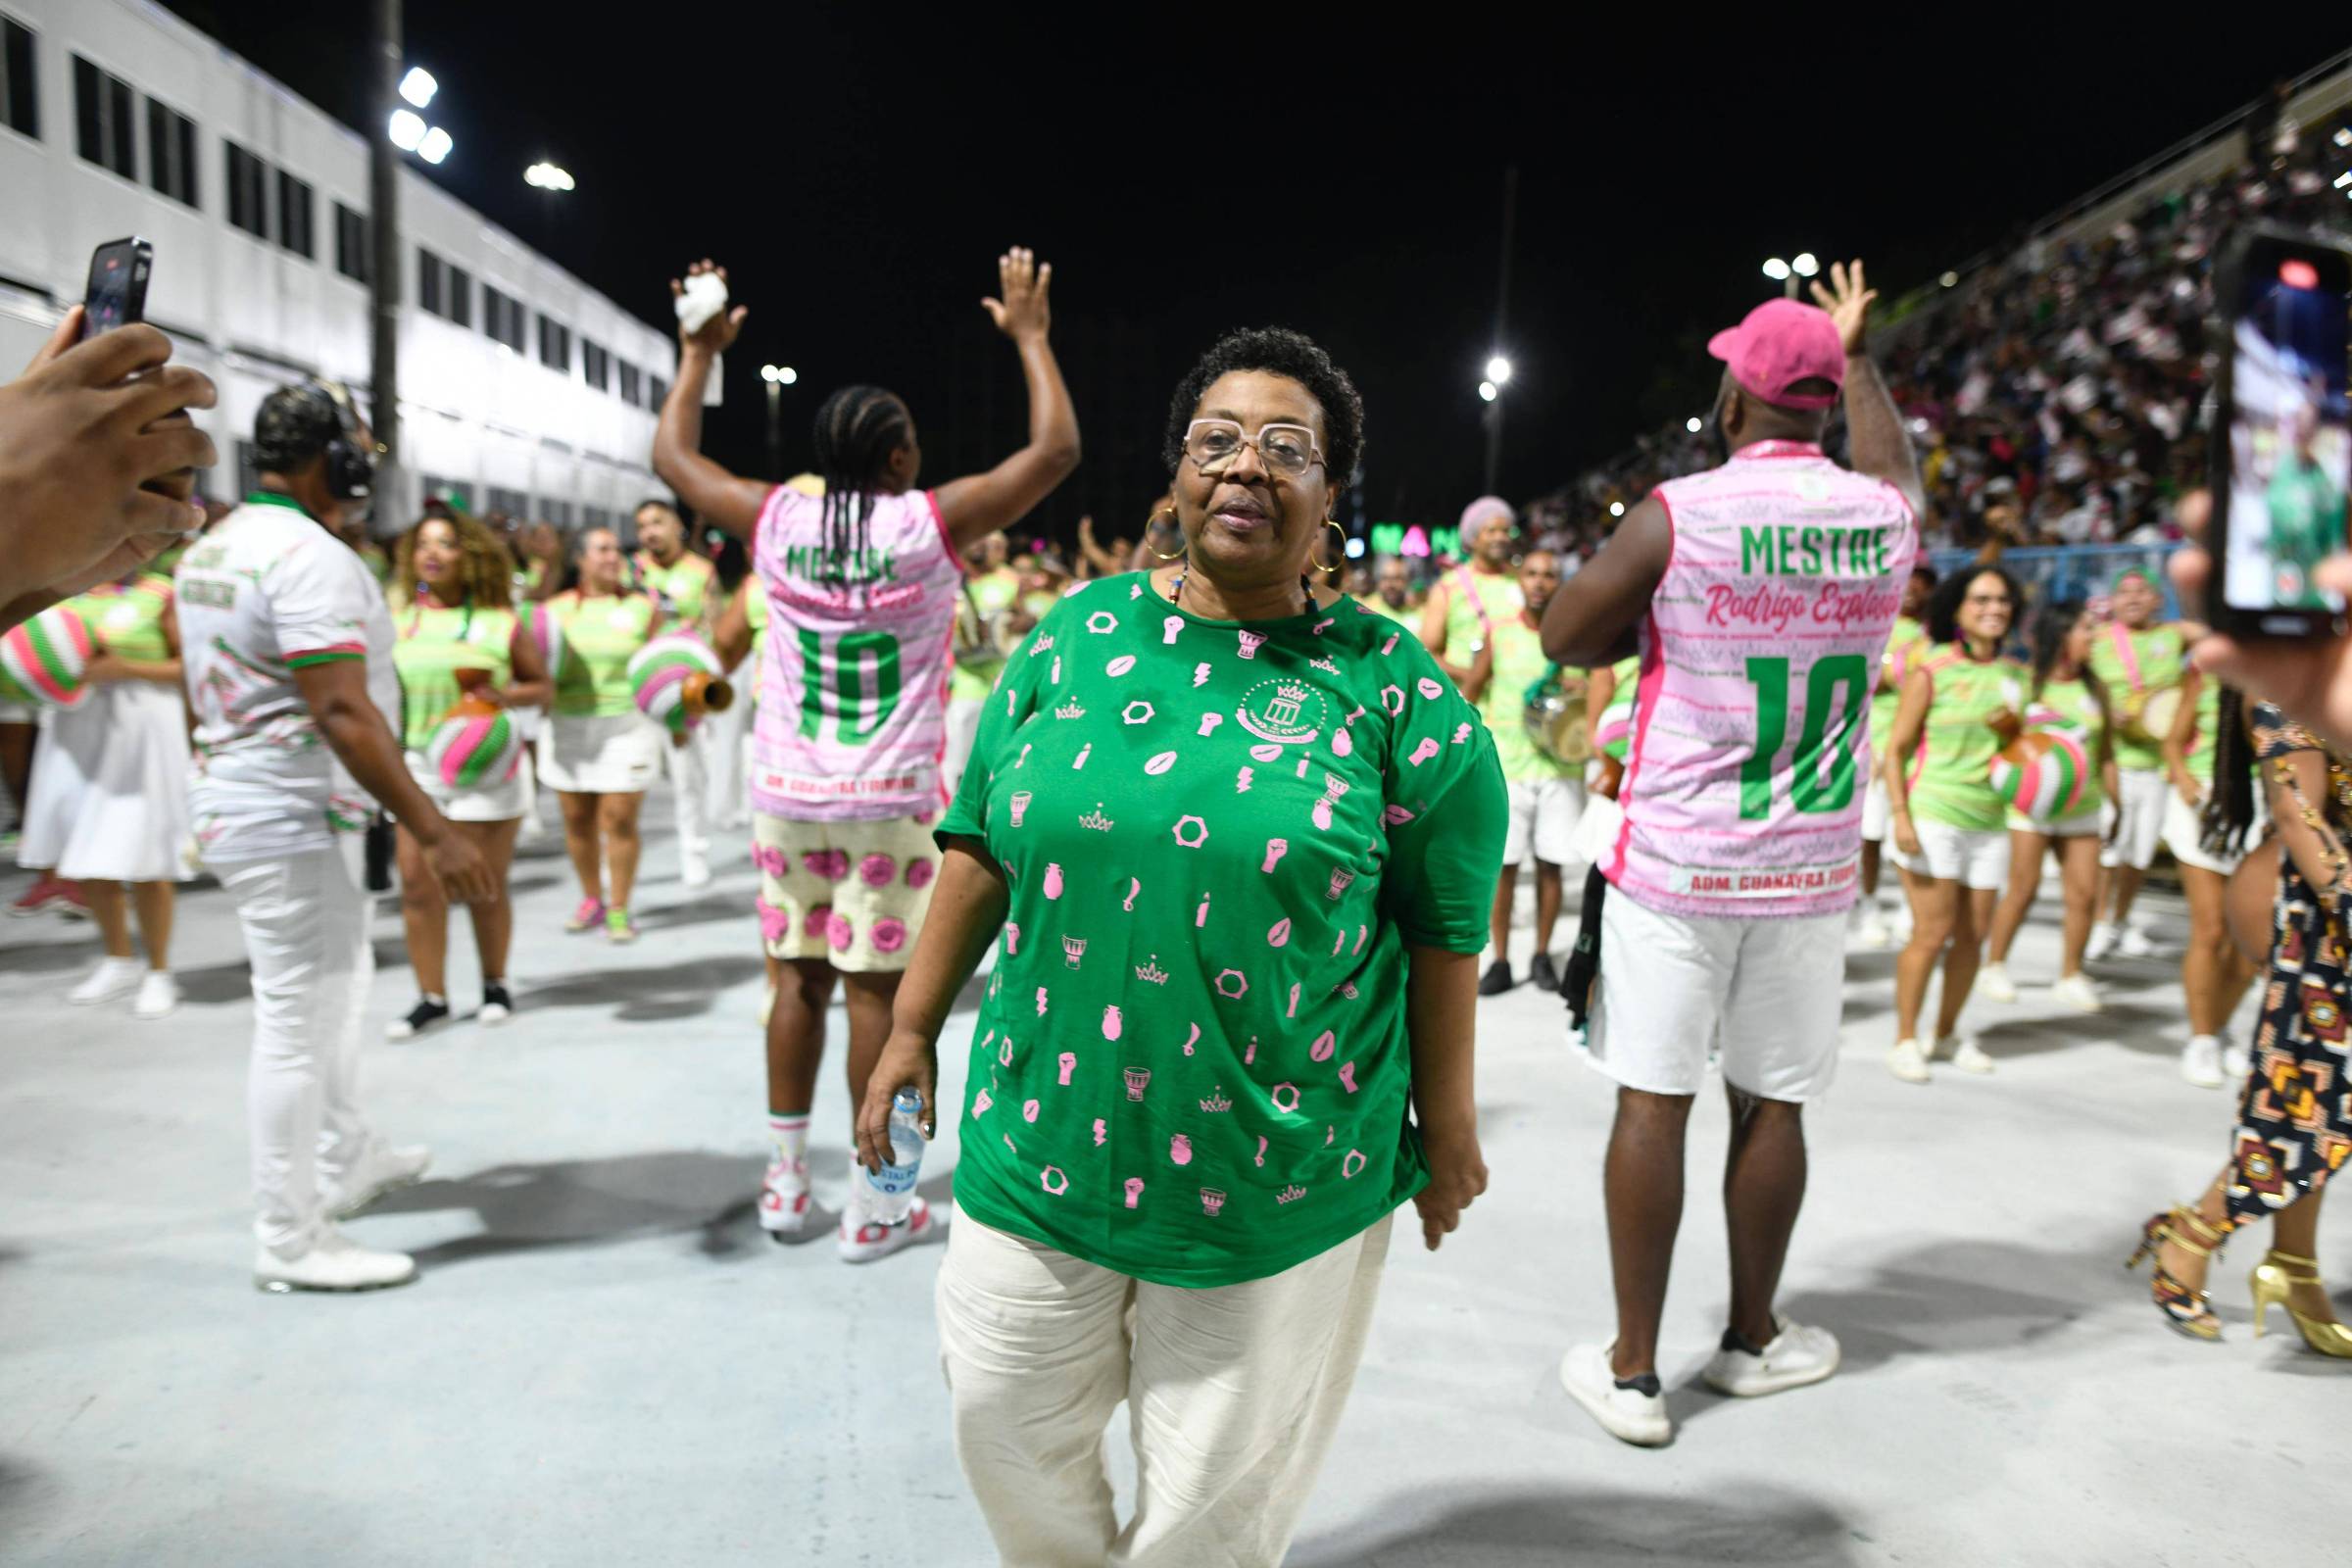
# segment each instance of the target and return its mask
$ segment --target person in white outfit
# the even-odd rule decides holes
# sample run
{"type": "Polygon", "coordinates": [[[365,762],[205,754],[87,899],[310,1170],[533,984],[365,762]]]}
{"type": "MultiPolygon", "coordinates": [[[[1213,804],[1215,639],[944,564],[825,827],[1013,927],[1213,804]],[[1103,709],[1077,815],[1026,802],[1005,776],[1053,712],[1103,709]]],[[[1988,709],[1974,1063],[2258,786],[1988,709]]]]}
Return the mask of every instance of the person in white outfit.
{"type": "Polygon", "coordinates": [[[88,623],[99,650],[87,665],[85,700],[49,713],[42,764],[30,792],[19,861],[78,885],[103,941],[103,957],[68,998],[76,1004],[100,1005],[135,994],[132,1011],[143,1019],[160,1019],[175,1009],[179,995],[169,964],[175,882],[187,876],[190,825],[187,799],[188,749],[171,578],[144,569],[70,602],[88,623]],[[134,905],[146,962],[134,955],[129,914],[134,905]]]}
{"type": "Polygon", "coordinates": [[[451,897],[476,904],[494,895],[494,880],[476,849],[446,820],[411,777],[395,730],[400,714],[390,615],[371,573],[332,530],[371,487],[370,439],[341,389],[306,381],[265,398],[254,432],[259,488],[183,558],[175,578],[198,767],[188,798],[201,856],[234,900],[251,965],[255,1014],[249,1098],[257,1243],[255,1281],[262,1289],[349,1291],[404,1284],[416,1275],[413,1258],[355,1246],[334,1223],[424,1171],[428,1151],[391,1147],[370,1131],[355,1103],[356,1045],[372,966],[368,926],[372,904],[358,875],[360,835],[374,797],[416,837],[427,868],[451,897]]]}

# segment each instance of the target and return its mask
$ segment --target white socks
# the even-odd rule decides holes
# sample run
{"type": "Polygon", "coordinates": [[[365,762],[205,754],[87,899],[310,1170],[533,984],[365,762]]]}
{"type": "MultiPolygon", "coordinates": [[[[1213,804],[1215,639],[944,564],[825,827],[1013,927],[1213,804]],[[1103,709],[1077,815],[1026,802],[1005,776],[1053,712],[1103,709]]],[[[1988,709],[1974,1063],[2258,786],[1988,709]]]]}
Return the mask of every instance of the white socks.
{"type": "Polygon", "coordinates": [[[784,1113],[770,1111],[767,1122],[777,1163],[804,1177],[807,1171],[806,1153],[808,1139],[808,1112],[784,1113]]]}

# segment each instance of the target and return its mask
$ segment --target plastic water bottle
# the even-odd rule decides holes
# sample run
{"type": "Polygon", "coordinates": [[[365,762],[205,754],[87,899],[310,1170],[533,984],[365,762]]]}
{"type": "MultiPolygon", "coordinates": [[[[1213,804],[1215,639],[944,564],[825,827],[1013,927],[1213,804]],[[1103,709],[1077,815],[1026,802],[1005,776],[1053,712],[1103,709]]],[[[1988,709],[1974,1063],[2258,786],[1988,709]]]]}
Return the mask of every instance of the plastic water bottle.
{"type": "Polygon", "coordinates": [[[888,1134],[893,1161],[865,1174],[870,1190],[869,1218],[889,1226],[905,1222],[910,1210],[926,1145],[920,1126],[923,1100],[915,1090],[906,1087],[894,1097],[888,1134]]]}

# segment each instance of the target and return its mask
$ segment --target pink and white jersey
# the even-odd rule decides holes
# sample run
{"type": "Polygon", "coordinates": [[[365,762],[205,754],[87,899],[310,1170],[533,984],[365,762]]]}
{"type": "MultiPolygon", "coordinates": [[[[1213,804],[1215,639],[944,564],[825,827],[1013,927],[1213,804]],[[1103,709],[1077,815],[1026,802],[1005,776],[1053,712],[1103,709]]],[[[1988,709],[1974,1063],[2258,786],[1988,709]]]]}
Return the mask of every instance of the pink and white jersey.
{"type": "Polygon", "coordinates": [[[945,693],[952,666],[950,640],[963,570],[930,491],[874,496],[862,554],[835,562],[828,557],[823,500],[778,485],[766,500],[755,534],[755,564],[769,605],[770,627],[760,684],[751,789],[756,808],[769,814],[804,820],[882,819],[932,810],[944,803],[938,767],[945,744],[945,693]]]}
{"type": "Polygon", "coordinates": [[[1838,467],[1812,443],[1768,440],[1745,447],[1721,467],[1658,487],[1673,531],[1670,560],[1643,625],[1631,748],[1619,797],[1625,820],[1602,868],[1611,883],[1647,908],[1682,916],[1758,918],[1838,913],[1852,905],[1869,754],[1868,725],[1872,686],[1916,551],[1916,524],[1908,504],[1892,485],[1838,467]]]}

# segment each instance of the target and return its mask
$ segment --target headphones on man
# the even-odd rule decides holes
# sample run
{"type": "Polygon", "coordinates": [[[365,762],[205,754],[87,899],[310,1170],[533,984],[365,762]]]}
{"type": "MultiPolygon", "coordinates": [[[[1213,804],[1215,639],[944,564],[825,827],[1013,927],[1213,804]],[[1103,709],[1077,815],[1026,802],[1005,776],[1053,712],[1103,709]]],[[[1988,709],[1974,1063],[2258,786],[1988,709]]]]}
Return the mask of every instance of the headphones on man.
{"type": "Polygon", "coordinates": [[[308,384],[331,406],[339,430],[324,446],[325,479],[330,492],[338,501],[355,501],[370,499],[375,468],[374,454],[360,435],[360,420],[347,388],[340,383],[316,378],[308,384]]]}

